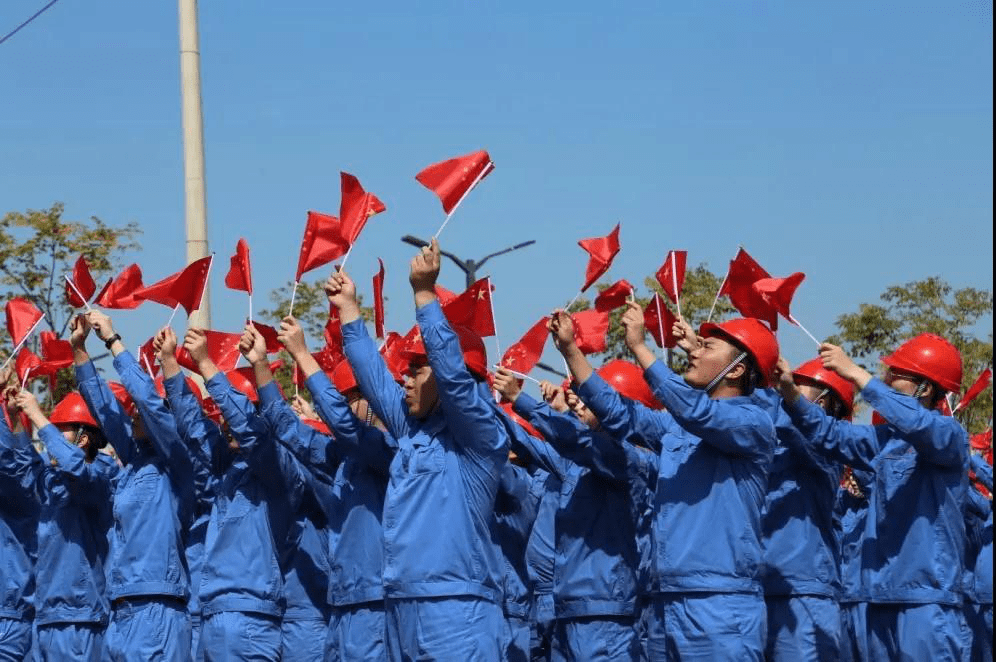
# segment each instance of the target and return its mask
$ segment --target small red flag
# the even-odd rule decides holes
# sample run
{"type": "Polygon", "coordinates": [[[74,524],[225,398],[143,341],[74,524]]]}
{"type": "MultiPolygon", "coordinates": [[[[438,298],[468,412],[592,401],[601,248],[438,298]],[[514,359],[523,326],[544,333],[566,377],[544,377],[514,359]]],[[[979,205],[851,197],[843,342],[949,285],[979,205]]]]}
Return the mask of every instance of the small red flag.
{"type": "Polygon", "coordinates": [[[658,347],[674,348],[678,341],[671,332],[676,319],[664,302],[660,294],[655,292],[653,298],[644,310],[645,326],[655,341],[658,347]]]}
{"type": "Polygon", "coordinates": [[[373,277],[372,281],[375,334],[378,339],[385,339],[385,314],[383,292],[385,269],[382,260],[378,257],[379,270],[373,277]]]}
{"type": "Polygon", "coordinates": [[[482,337],[495,336],[495,326],[492,309],[491,293],[492,289],[489,277],[485,277],[471,285],[461,294],[443,308],[443,313],[452,325],[464,327],[473,331],[482,337]]]}
{"type": "Polygon", "coordinates": [[[435,287],[435,292],[439,301],[440,306],[444,307],[457,298],[457,295],[453,292],[441,286],[437,285],[435,287]]]}
{"type": "Polygon", "coordinates": [[[341,241],[340,236],[339,219],[333,216],[312,211],[308,211],[306,228],[301,247],[295,281],[300,282],[302,275],[309,271],[322,266],[344,255],[348,249],[348,245],[344,246],[341,241]]]}
{"type": "MultiPolygon", "coordinates": [[[[208,355],[220,371],[227,372],[234,369],[240,356],[238,345],[242,334],[228,333],[211,330],[205,330],[208,355]]],[[[183,367],[196,372],[197,370],[196,364],[185,347],[179,347],[176,352],[177,362],[183,367]]]]}
{"type": "Polygon", "coordinates": [[[42,312],[28,300],[21,298],[14,298],[7,301],[5,306],[6,326],[15,348],[22,344],[34,328],[43,318],[42,312]]]}
{"type": "Polygon", "coordinates": [[[975,434],[970,437],[970,447],[975,450],[980,451],[985,451],[992,448],[992,429],[991,427],[983,432],[975,434]]]}
{"type": "Polygon", "coordinates": [[[627,298],[633,294],[634,287],[624,279],[622,279],[600,292],[595,299],[594,304],[595,309],[601,312],[607,312],[626,304],[627,298]]]}
{"type": "Polygon", "coordinates": [[[46,369],[54,372],[73,365],[74,360],[72,346],[68,341],[58,339],[54,332],[46,330],[41,332],[39,335],[41,355],[46,365],[46,369]]]}
{"type": "Polygon", "coordinates": [[[213,256],[207,256],[191,263],[182,270],[158,282],[138,290],[134,294],[135,298],[145,300],[151,300],[171,308],[180,305],[185,309],[188,315],[199,308],[208,277],[213,256]]]}
{"type": "Polygon", "coordinates": [[[672,251],[668,253],[664,263],[655,274],[656,279],[672,302],[677,304],[685,278],[687,251],[672,251]]]}
{"type": "Polygon", "coordinates": [[[40,376],[37,369],[42,365],[41,359],[26,347],[23,347],[17,355],[14,363],[15,367],[15,371],[20,382],[25,383],[30,373],[40,376]]]}
{"type": "Polygon", "coordinates": [[[494,170],[494,164],[486,151],[480,151],[458,157],[428,166],[416,175],[417,181],[434,192],[440,199],[445,212],[450,215],[457,206],[473,187],[494,170]]]}
{"type": "Polygon", "coordinates": [[[140,306],[143,301],[134,297],[135,292],[144,287],[142,280],[142,273],[140,267],[136,264],[132,264],[127,267],[116,277],[108,281],[97,296],[95,302],[99,306],[110,309],[134,309],[140,306]]]}
{"type": "Polygon", "coordinates": [[[271,354],[279,352],[283,347],[278,338],[278,333],[275,328],[257,321],[250,322],[263,337],[267,354],[271,354]]]}
{"type": "Polygon", "coordinates": [[[341,239],[348,249],[354,243],[370,217],[386,210],[386,206],[373,194],[365,191],[357,178],[350,174],[341,171],[340,235],[341,239]]]}
{"type": "Polygon", "coordinates": [[[396,332],[387,332],[383,346],[382,344],[380,351],[389,370],[397,381],[402,381],[404,373],[407,369],[408,362],[403,356],[401,351],[405,343],[405,338],[396,332]]]}
{"type": "Polygon", "coordinates": [[[84,257],[81,255],[74,264],[73,273],[71,278],[72,284],[66,282],[65,287],[67,300],[72,307],[77,308],[84,307],[93,295],[96,290],[96,285],[90,272],[89,267],[84,257]],[[73,284],[76,289],[73,289],[73,284]],[[75,291],[78,290],[79,294],[75,291]]]}
{"type": "Polygon", "coordinates": [[[790,306],[794,293],[805,277],[803,273],[797,272],[785,278],[765,278],[755,281],[751,286],[754,292],[769,306],[775,311],[791,321],[790,306]]]}
{"type": "Polygon", "coordinates": [[[719,296],[727,295],[733,305],[743,316],[756,318],[767,322],[772,330],[777,329],[777,312],[759,293],[754,290],[753,285],[757,281],[770,278],[770,274],[759,265],[744,249],[740,248],[735,258],[731,260],[727,276],[719,292],[719,296]]]}
{"type": "Polygon", "coordinates": [[[518,342],[510,346],[506,351],[501,361],[503,367],[525,374],[529,373],[540,359],[549,333],[546,326],[551,318],[547,316],[542,318],[529,329],[518,342]]]}
{"type": "Polygon", "coordinates": [[[236,252],[230,259],[230,268],[225,278],[224,282],[227,287],[234,290],[244,291],[251,295],[253,290],[251,272],[250,253],[248,243],[244,238],[240,238],[237,243],[236,252]]]}
{"type": "Polygon", "coordinates": [[[591,285],[609,269],[614,258],[620,250],[619,236],[620,224],[617,224],[610,234],[604,237],[582,239],[578,243],[590,256],[586,271],[585,282],[581,289],[582,292],[586,291],[591,285]]]}
{"type": "Polygon", "coordinates": [[[343,354],[343,343],[341,327],[338,311],[334,306],[330,305],[329,318],[324,328],[325,347],[337,354],[343,354]]]}
{"type": "Polygon", "coordinates": [[[991,367],[987,367],[979,376],[975,382],[966,392],[954,409],[954,413],[958,411],[969,404],[992,383],[992,372],[991,367]]]}
{"type": "Polygon", "coordinates": [[[597,353],[605,351],[607,347],[606,336],[609,324],[609,313],[591,309],[575,313],[571,315],[574,327],[576,343],[581,351],[585,354],[597,353]]]}
{"type": "MultiPolygon", "coordinates": [[[[154,336],[141,345],[138,351],[138,362],[141,368],[147,372],[154,381],[159,374],[161,369],[157,362],[157,354],[153,348],[154,336]]],[[[179,356],[182,351],[189,360],[189,354],[181,345],[176,348],[176,355],[179,363],[179,356]]]]}

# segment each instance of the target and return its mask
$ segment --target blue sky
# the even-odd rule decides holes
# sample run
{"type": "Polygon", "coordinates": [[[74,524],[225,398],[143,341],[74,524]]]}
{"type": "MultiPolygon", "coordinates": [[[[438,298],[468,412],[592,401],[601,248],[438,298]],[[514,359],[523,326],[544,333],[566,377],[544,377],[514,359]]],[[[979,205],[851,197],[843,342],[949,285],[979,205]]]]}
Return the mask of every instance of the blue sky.
{"type": "MultiPolygon", "coordinates": [[[[674,247],[721,273],[741,243],[774,275],[805,271],[792,311],[816,336],[831,334],[835,317],[875,298],[889,285],[939,274],[956,286],[992,287],[992,4],[987,2],[701,3],[494,2],[344,3],[241,1],[200,3],[200,17],[210,242],[218,256],[212,289],[214,326],[234,331],[245,311],[244,295],[224,289],[221,278],[238,237],[247,237],[253,252],[258,308],[268,291],[293,277],[307,209],[337,212],[339,169],[353,173],[389,207],[369,223],[349,260],[349,270],[368,294],[378,255],[387,263],[388,325],[403,331],[414,321],[402,234],[431,235],[443,217],[437,198],[414,181],[415,172],[429,163],[484,147],[491,152],[497,170],[468,197],[441,238],[445,249],[475,257],[527,238],[538,244],[490,264],[502,347],[517,339],[538,317],[572,297],[582,281],[586,257],[575,242],[622,224],[622,251],[608,277],[641,282],[674,247]]],[[[113,225],[135,219],[144,228],[144,251],[136,255],[149,283],[182,267],[184,250],[176,3],[64,0],[0,48],[0,198],[3,211],[45,207],[64,200],[70,219],[96,215],[113,225]]],[[[170,312],[153,304],[117,317],[130,347],[147,338],[170,312]]],[[[37,10],[42,0],[7,0],[0,5],[0,33],[37,10]]],[[[812,343],[787,323],[779,334],[786,355],[795,363],[812,356],[812,343]]],[[[447,264],[440,282],[459,291],[463,277],[447,264]]]]}

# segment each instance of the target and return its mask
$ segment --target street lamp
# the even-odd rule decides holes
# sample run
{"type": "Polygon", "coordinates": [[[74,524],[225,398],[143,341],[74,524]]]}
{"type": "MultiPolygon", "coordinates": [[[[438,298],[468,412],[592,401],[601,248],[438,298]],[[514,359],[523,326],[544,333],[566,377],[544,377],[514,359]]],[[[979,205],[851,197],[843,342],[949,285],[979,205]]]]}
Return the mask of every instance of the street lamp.
{"type": "MultiPolygon", "coordinates": [[[[470,287],[473,283],[477,281],[477,270],[482,266],[491,258],[526,247],[535,243],[535,240],[529,240],[487,255],[479,260],[468,259],[464,260],[445,250],[440,250],[441,254],[449,258],[465,273],[466,281],[466,287],[470,287]]],[[[429,245],[429,242],[411,235],[405,235],[400,239],[406,243],[421,248],[429,245]]]]}

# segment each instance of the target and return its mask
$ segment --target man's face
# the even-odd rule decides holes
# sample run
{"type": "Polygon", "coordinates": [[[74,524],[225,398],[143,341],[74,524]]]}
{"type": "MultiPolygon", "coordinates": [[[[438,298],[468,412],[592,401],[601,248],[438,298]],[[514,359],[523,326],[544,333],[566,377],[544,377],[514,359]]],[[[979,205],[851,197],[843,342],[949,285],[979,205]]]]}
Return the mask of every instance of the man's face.
{"type": "Polygon", "coordinates": [[[913,396],[923,379],[917,376],[890,368],[887,367],[883,381],[894,390],[905,395],[913,396]]]}
{"type": "Polygon", "coordinates": [[[826,413],[830,414],[831,398],[829,392],[824,393],[826,389],[822,387],[808,384],[798,384],[798,387],[804,398],[820,406],[826,413]]]}
{"type": "Polygon", "coordinates": [[[415,359],[410,363],[408,372],[406,376],[404,385],[405,393],[405,401],[411,416],[420,419],[424,418],[430,414],[438,400],[438,394],[436,382],[431,368],[424,359],[415,359]]]}
{"type": "MultiPolygon", "coordinates": [[[[740,350],[734,345],[719,337],[713,336],[704,339],[703,343],[689,354],[689,366],[684,376],[686,383],[696,388],[704,388],[740,354],[740,350]]],[[[739,366],[729,374],[737,377],[743,369],[739,366]]]]}

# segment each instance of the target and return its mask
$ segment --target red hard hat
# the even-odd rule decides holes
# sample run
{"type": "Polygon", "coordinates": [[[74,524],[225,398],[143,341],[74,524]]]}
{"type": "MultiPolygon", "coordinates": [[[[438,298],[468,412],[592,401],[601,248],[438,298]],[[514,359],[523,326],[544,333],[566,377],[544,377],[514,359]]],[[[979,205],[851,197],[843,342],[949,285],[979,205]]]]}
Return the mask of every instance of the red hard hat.
{"type": "Polygon", "coordinates": [[[663,406],[657,401],[643,376],[643,370],[638,366],[625,360],[615,359],[605,364],[597,370],[598,375],[617,391],[621,395],[629,399],[637,401],[650,408],[659,409],[663,406]]]}
{"type": "Polygon", "coordinates": [[[323,421],[307,418],[301,418],[301,422],[326,436],[331,436],[331,432],[327,425],[323,421]]]}
{"type": "Polygon", "coordinates": [[[762,386],[770,386],[772,382],[772,376],[779,357],[779,349],[777,339],[769,328],[762,322],[754,318],[737,318],[718,324],[707,322],[700,327],[699,335],[706,337],[720,336],[731,341],[746,351],[754,360],[761,374],[762,386]]]}
{"type": "Polygon", "coordinates": [[[511,403],[504,402],[499,405],[508,417],[515,423],[524,429],[529,435],[539,439],[544,439],[541,433],[531,424],[525,419],[515,412],[511,403]]]}
{"type": "Polygon", "coordinates": [[[135,412],[135,405],[130,395],[122,384],[118,382],[110,381],[108,385],[113,395],[120,405],[123,411],[129,416],[133,416],[135,412]]]}
{"type": "Polygon", "coordinates": [[[89,411],[84,400],[78,392],[70,392],[53,408],[48,420],[55,425],[85,425],[99,430],[98,425],[89,411]]]}
{"type": "Polygon", "coordinates": [[[341,360],[335,367],[331,375],[333,383],[340,394],[344,394],[358,387],[357,381],[349,363],[347,360],[341,360]]]}
{"type": "Polygon", "coordinates": [[[237,369],[226,372],[225,374],[232,386],[237,390],[244,394],[251,402],[258,403],[259,399],[254,382],[240,369],[237,369]]]}
{"type": "Polygon", "coordinates": [[[846,408],[845,417],[852,413],[855,387],[851,382],[843,378],[836,373],[823,367],[821,359],[817,358],[809,361],[797,367],[793,373],[794,377],[814,382],[831,390],[846,408]]]}
{"type": "MultiPolygon", "coordinates": [[[[465,327],[453,325],[452,329],[456,333],[466,366],[471,373],[482,379],[487,379],[487,358],[485,346],[481,337],[465,327]]],[[[408,339],[402,350],[402,355],[409,361],[415,358],[426,356],[426,351],[419,332],[408,339]]]]}
{"type": "Polygon", "coordinates": [[[924,333],[908,340],[899,347],[890,355],[882,359],[883,363],[891,368],[922,377],[937,384],[946,391],[955,392],[960,390],[963,374],[962,358],[957,348],[940,336],[924,333]]]}

